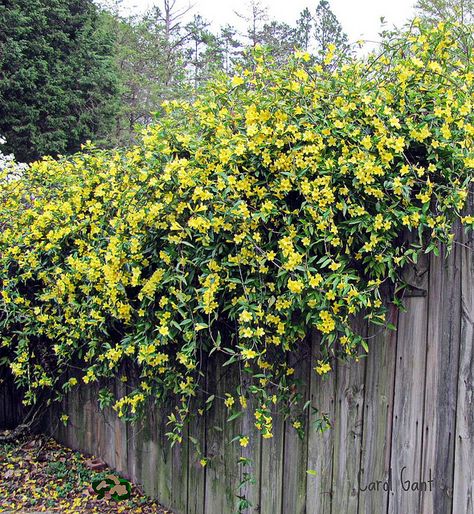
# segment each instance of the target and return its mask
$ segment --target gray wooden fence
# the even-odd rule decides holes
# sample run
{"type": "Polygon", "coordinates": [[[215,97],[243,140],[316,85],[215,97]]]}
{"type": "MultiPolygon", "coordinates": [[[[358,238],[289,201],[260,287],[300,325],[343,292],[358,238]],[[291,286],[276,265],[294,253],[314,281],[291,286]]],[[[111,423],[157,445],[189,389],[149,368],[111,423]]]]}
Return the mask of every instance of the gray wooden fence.
{"type": "Polygon", "coordinates": [[[18,425],[21,421],[25,413],[21,401],[19,400],[20,396],[14,385],[12,374],[3,367],[0,367],[0,430],[11,429],[18,425]]]}
{"type": "MultiPolygon", "coordinates": [[[[306,384],[305,396],[323,412],[328,413],[333,425],[331,429],[321,434],[308,418],[306,422],[307,437],[302,441],[284,419],[275,418],[273,439],[262,439],[257,433],[252,415],[227,423],[225,409],[220,402],[189,426],[189,435],[200,444],[209,461],[204,468],[198,463],[193,444],[188,443],[170,448],[164,435],[167,430],[165,415],[151,408],[142,425],[127,425],[118,420],[111,409],[98,410],[95,391],[83,387],[72,393],[62,407],[71,417],[66,428],[50,419],[50,430],[67,445],[101,457],[120,472],[143,485],[145,491],[179,514],[228,514],[236,511],[237,495],[247,496],[253,505],[244,512],[267,514],[474,514],[474,419],[473,398],[474,348],[474,249],[472,237],[460,234],[451,254],[428,258],[419,263],[409,277],[414,293],[406,301],[407,313],[392,314],[398,331],[381,332],[370,328],[370,351],[367,358],[351,365],[337,365],[335,372],[323,380],[311,370],[311,359],[316,357],[318,346],[316,339],[302,348],[296,371],[306,384]],[[240,457],[252,457],[252,472],[256,482],[239,485],[249,469],[236,463],[240,457]],[[228,440],[238,431],[253,434],[247,448],[228,440]]],[[[207,371],[207,390],[221,396],[236,379],[232,370],[213,360],[207,371]]],[[[124,384],[117,382],[115,386],[117,396],[123,395],[124,384]]]]}

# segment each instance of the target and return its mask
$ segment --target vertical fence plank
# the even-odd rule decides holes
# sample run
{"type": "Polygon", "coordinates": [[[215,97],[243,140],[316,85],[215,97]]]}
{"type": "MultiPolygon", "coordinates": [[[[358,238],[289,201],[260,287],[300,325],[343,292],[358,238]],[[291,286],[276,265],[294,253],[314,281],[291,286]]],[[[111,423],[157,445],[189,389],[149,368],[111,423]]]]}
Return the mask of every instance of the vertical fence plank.
{"type": "MultiPolygon", "coordinates": [[[[114,411],[111,421],[113,432],[113,436],[110,441],[114,448],[114,457],[115,467],[118,472],[129,477],[127,453],[128,440],[127,426],[118,416],[114,411]]],[[[125,385],[119,380],[115,380],[114,390],[115,398],[118,399],[125,395],[125,385]]]]}
{"type": "Polygon", "coordinates": [[[200,379],[201,388],[198,392],[191,415],[194,416],[190,419],[189,430],[189,435],[190,439],[188,445],[188,460],[187,497],[188,497],[186,514],[204,514],[205,498],[205,490],[206,468],[199,462],[206,449],[206,439],[205,392],[207,389],[207,359],[204,358],[201,371],[203,375],[200,379]]]}
{"type": "Polygon", "coordinates": [[[96,393],[96,389],[95,384],[92,384],[88,387],[82,388],[81,395],[84,420],[82,426],[84,430],[84,438],[82,444],[87,453],[95,456],[96,449],[94,444],[95,440],[94,411],[94,393],[96,393]]]}
{"type": "Polygon", "coordinates": [[[274,407],[273,426],[273,438],[261,439],[260,488],[261,496],[260,500],[261,510],[261,514],[283,514],[282,509],[283,468],[284,440],[285,423],[282,415],[276,414],[274,407]]]}
{"type": "MultiPolygon", "coordinates": [[[[242,419],[239,418],[230,422],[226,421],[231,411],[225,411],[222,423],[223,430],[224,452],[223,459],[224,469],[224,473],[221,479],[224,483],[225,489],[225,509],[222,514],[235,514],[237,510],[239,500],[238,496],[244,496],[246,492],[250,492],[249,488],[245,489],[240,487],[242,476],[244,470],[239,463],[242,451],[239,441],[231,441],[238,434],[242,434],[242,419]]],[[[222,390],[231,394],[235,397],[236,386],[241,382],[240,371],[236,366],[227,366],[222,368],[222,390]]],[[[250,510],[246,509],[244,514],[249,514],[250,510]]],[[[238,398],[234,400],[238,403],[238,398]]],[[[220,401],[222,404],[222,397],[220,401]]]]}
{"type": "MultiPolygon", "coordinates": [[[[283,513],[302,514],[306,512],[307,456],[307,446],[308,442],[307,438],[301,440],[296,431],[291,424],[290,420],[285,421],[284,446],[283,489],[283,513]]],[[[307,339],[301,343],[297,352],[290,356],[289,365],[295,369],[295,378],[301,380],[302,406],[309,398],[309,381],[311,366],[311,342],[307,339]]],[[[308,427],[308,417],[307,412],[302,421],[304,424],[304,430],[307,431],[308,427]]]]}
{"type": "MultiPolygon", "coordinates": [[[[175,444],[171,450],[172,478],[171,504],[178,513],[185,513],[187,509],[188,495],[187,478],[188,480],[188,452],[189,448],[188,443],[188,430],[185,426],[183,434],[183,440],[181,444],[175,444]]],[[[170,444],[166,438],[165,440],[165,444],[170,444]]],[[[195,494],[193,490],[190,494],[195,494]]]]}
{"type": "Polygon", "coordinates": [[[167,505],[171,505],[168,481],[165,479],[170,476],[170,465],[162,457],[162,443],[163,438],[160,432],[159,417],[159,411],[152,405],[142,427],[137,427],[141,432],[141,455],[137,457],[140,459],[140,474],[142,478],[141,484],[150,495],[164,498],[160,501],[166,502],[167,505]]]}
{"type": "Polygon", "coordinates": [[[115,469],[117,469],[116,456],[116,452],[114,442],[115,435],[114,430],[115,427],[114,418],[115,413],[111,407],[106,407],[99,412],[98,420],[99,426],[99,437],[98,435],[99,446],[97,452],[109,465],[115,469]]]}
{"type": "Polygon", "coordinates": [[[228,412],[223,402],[226,393],[235,389],[237,375],[231,366],[227,367],[222,366],[226,359],[224,355],[213,355],[208,362],[209,369],[208,378],[208,390],[210,394],[214,394],[216,398],[211,409],[206,414],[206,455],[209,459],[206,469],[205,504],[205,513],[218,512],[224,514],[230,514],[236,511],[238,487],[240,480],[240,471],[237,463],[240,456],[239,442],[230,443],[233,433],[231,428],[236,426],[235,422],[226,423],[228,412]]]}
{"type": "Polygon", "coordinates": [[[127,453],[128,471],[131,478],[139,484],[142,484],[142,469],[141,465],[143,449],[143,422],[137,423],[129,424],[127,428],[127,453]]]}
{"type": "MultiPolygon", "coordinates": [[[[218,399],[213,402],[213,406],[206,414],[206,443],[205,454],[208,461],[206,468],[205,485],[205,503],[204,512],[225,512],[225,502],[224,467],[223,459],[224,449],[224,430],[223,421],[226,413],[220,397],[224,395],[222,380],[222,367],[217,365],[213,368],[216,372],[209,372],[208,383],[208,391],[210,395],[214,395],[218,399]]],[[[208,365],[215,364],[217,358],[210,360],[208,365]]]]}
{"type": "MultiPolygon", "coordinates": [[[[332,485],[334,438],[334,431],[333,427],[322,432],[314,422],[323,415],[327,415],[331,424],[335,424],[335,389],[336,383],[334,371],[323,377],[316,374],[311,368],[310,373],[310,392],[311,408],[317,409],[319,413],[310,414],[308,430],[308,461],[307,466],[310,473],[307,478],[307,514],[331,514],[332,496],[333,496],[332,485]]],[[[319,335],[314,330],[312,336],[312,369],[320,355],[319,345],[320,341],[319,335]]]]}
{"type": "MultiPolygon", "coordinates": [[[[390,470],[391,431],[396,353],[396,332],[391,330],[383,330],[379,327],[370,326],[369,331],[369,352],[366,363],[363,434],[361,457],[359,504],[358,514],[375,513],[386,513],[388,505],[388,482],[390,470]],[[369,490],[369,484],[378,480],[382,481],[377,490],[369,490]],[[386,482],[385,489],[383,482],[386,482]]],[[[388,321],[396,326],[398,312],[393,305],[389,312],[388,321]]]]}
{"type": "Polygon", "coordinates": [[[427,483],[427,491],[421,493],[421,513],[428,514],[436,511],[450,513],[452,508],[455,427],[456,419],[457,377],[458,370],[460,325],[460,253],[456,244],[451,254],[446,259],[446,248],[441,246],[439,257],[431,255],[430,264],[429,291],[429,308],[425,397],[422,482],[434,479],[434,483],[427,483]]]}
{"type": "MultiPolygon", "coordinates": [[[[461,513],[474,514],[474,467],[473,463],[474,447],[474,410],[473,405],[474,355],[474,235],[472,231],[467,235],[463,233],[462,242],[464,246],[460,248],[461,256],[461,327],[457,410],[456,427],[453,506],[453,514],[461,513]]],[[[471,190],[469,213],[474,213],[474,196],[471,190]]]]}
{"type": "MultiPolygon", "coordinates": [[[[249,442],[247,446],[241,448],[241,455],[243,459],[250,459],[249,465],[241,465],[240,474],[241,482],[247,476],[248,480],[242,487],[240,493],[250,502],[250,507],[245,510],[245,514],[261,512],[260,481],[261,459],[261,451],[262,439],[259,431],[255,426],[255,419],[254,415],[255,409],[255,402],[251,397],[244,414],[240,419],[241,434],[249,437],[249,442]]],[[[251,384],[250,376],[243,375],[242,380],[243,391],[251,384]]],[[[272,479],[275,480],[275,475],[272,479]]]]}
{"type": "Polygon", "coordinates": [[[397,352],[392,435],[391,464],[393,480],[393,490],[389,499],[389,514],[419,513],[420,503],[420,495],[418,491],[404,491],[399,482],[403,473],[403,480],[420,481],[422,448],[425,371],[427,331],[428,300],[426,295],[429,275],[429,259],[423,255],[414,269],[410,269],[406,280],[412,287],[412,295],[405,300],[406,312],[400,313],[398,325],[397,352]]]}
{"type": "Polygon", "coordinates": [[[81,384],[78,388],[73,388],[69,395],[69,405],[71,409],[71,415],[70,424],[67,426],[70,428],[68,442],[70,447],[75,450],[86,451],[85,430],[85,422],[86,418],[84,408],[85,395],[84,388],[81,384]]]}
{"type": "MultiPolygon", "coordinates": [[[[347,514],[357,514],[358,504],[360,460],[364,397],[364,384],[365,358],[359,362],[350,364],[338,364],[336,370],[336,404],[334,433],[333,493],[332,511],[336,513],[343,512],[347,514]]],[[[356,319],[353,330],[367,338],[367,322],[362,319],[356,319]]]]}
{"type": "Polygon", "coordinates": [[[152,425],[153,435],[153,440],[155,447],[153,451],[156,456],[156,470],[154,475],[155,485],[158,492],[158,497],[164,506],[171,507],[173,498],[172,493],[173,470],[172,465],[172,458],[170,450],[170,444],[166,438],[165,434],[167,431],[165,410],[157,411],[152,425]]]}
{"type": "Polygon", "coordinates": [[[0,430],[16,428],[15,427],[22,422],[23,417],[26,413],[26,410],[22,403],[23,397],[23,393],[15,387],[14,379],[8,368],[0,367],[0,430]]]}

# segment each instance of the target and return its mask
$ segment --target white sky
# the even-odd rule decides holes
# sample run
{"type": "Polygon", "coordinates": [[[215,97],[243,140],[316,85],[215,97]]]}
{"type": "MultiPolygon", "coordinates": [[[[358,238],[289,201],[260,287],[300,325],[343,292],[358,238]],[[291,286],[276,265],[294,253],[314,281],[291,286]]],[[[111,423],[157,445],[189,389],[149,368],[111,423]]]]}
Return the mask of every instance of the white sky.
{"type": "MultiPolygon", "coordinates": [[[[391,28],[395,25],[399,27],[414,13],[413,6],[415,0],[329,0],[331,8],[338,18],[349,38],[353,42],[360,39],[371,40],[378,40],[378,34],[381,28],[380,17],[384,16],[387,23],[386,28],[391,28]]],[[[248,0],[177,0],[176,6],[182,8],[187,7],[190,3],[194,6],[188,15],[190,20],[194,14],[200,14],[211,23],[214,30],[218,30],[220,26],[230,23],[243,31],[242,21],[235,15],[233,11],[245,12],[248,0]]],[[[319,0],[262,0],[261,4],[268,7],[269,18],[294,24],[302,10],[307,6],[313,13],[319,0]]],[[[133,12],[142,11],[154,5],[162,6],[161,0],[123,0],[124,12],[133,12]]]]}

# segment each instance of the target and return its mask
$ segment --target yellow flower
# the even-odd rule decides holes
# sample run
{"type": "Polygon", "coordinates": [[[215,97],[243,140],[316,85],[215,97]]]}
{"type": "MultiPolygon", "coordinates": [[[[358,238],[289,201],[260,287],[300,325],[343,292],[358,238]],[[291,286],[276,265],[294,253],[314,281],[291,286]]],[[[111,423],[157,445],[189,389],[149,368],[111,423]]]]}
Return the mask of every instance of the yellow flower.
{"type": "Polygon", "coordinates": [[[253,359],[254,358],[258,355],[256,351],[249,349],[245,349],[243,350],[242,350],[241,354],[245,360],[253,359]]]}
{"type": "Polygon", "coordinates": [[[161,326],[159,329],[159,333],[164,336],[168,336],[169,334],[169,328],[166,326],[161,326]]]}
{"type": "Polygon", "coordinates": [[[239,321],[244,323],[246,322],[250,322],[253,318],[252,314],[246,310],[245,310],[240,314],[239,319],[239,321]]]}
{"type": "Polygon", "coordinates": [[[245,447],[249,444],[249,438],[246,436],[242,437],[241,436],[239,440],[240,446],[245,447]]]}
{"type": "Polygon", "coordinates": [[[267,252],[267,259],[270,261],[274,261],[276,257],[276,253],[274,251],[271,251],[267,252]]]}
{"type": "Polygon", "coordinates": [[[310,59],[310,55],[308,52],[304,52],[300,50],[296,50],[294,54],[297,59],[302,59],[305,61],[309,61],[310,59]]]}
{"type": "Polygon", "coordinates": [[[239,86],[243,84],[245,82],[243,78],[239,76],[234,76],[232,79],[231,83],[233,87],[239,86]]]}
{"type": "Polygon", "coordinates": [[[90,368],[87,372],[87,373],[83,378],[84,383],[88,383],[91,381],[95,381],[96,379],[96,377],[94,373],[90,368]]]}
{"type": "Polygon", "coordinates": [[[301,292],[304,288],[304,285],[302,281],[298,279],[297,280],[289,279],[288,282],[288,289],[293,293],[297,294],[301,292]]]}
{"type": "Polygon", "coordinates": [[[329,333],[333,331],[335,327],[335,322],[333,317],[332,316],[327,310],[324,310],[320,312],[320,319],[317,324],[317,328],[323,333],[329,333]]]}
{"type": "Polygon", "coordinates": [[[327,373],[331,370],[331,366],[327,363],[322,362],[324,361],[319,360],[318,362],[318,366],[315,367],[315,371],[320,375],[326,374],[327,373]]]}
{"type": "Polygon", "coordinates": [[[323,281],[323,279],[322,275],[318,273],[314,276],[310,276],[309,282],[310,286],[315,288],[319,286],[323,281]]]}

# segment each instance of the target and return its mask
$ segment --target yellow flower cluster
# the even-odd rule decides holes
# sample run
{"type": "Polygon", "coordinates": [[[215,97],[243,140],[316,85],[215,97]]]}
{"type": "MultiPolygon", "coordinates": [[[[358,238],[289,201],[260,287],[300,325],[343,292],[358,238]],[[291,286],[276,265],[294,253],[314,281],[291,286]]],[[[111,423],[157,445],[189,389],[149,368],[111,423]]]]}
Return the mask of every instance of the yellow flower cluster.
{"type": "Polygon", "coordinates": [[[318,329],[319,330],[324,334],[326,334],[332,332],[335,328],[336,324],[334,319],[328,311],[324,310],[320,312],[320,320],[316,325],[318,329]]]}
{"type": "Polygon", "coordinates": [[[256,409],[254,414],[256,420],[255,425],[258,430],[261,431],[263,438],[273,438],[273,422],[270,410],[264,403],[261,407],[256,409]]]}

